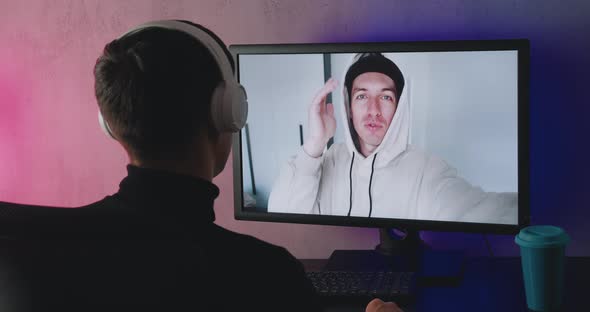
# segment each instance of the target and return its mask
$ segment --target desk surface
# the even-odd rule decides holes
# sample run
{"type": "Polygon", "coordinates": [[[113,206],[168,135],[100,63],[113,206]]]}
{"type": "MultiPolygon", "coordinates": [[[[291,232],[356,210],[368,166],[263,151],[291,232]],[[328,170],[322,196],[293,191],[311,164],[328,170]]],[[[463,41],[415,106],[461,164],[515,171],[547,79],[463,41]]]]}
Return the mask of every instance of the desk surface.
{"type": "MultiPolygon", "coordinates": [[[[516,257],[501,257],[497,258],[480,257],[476,258],[467,258],[465,265],[465,274],[459,286],[455,287],[437,287],[419,288],[416,293],[416,302],[407,306],[402,306],[405,312],[424,311],[473,311],[516,312],[527,311],[520,258],[516,257]]],[[[590,288],[590,257],[567,257],[565,272],[565,286],[563,311],[586,311],[590,310],[584,297],[590,288]]],[[[301,261],[307,270],[321,270],[328,261],[323,259],[305,259],[301,261]]],[[[364,311],[364,306],[330,306],[327,311],[364,311]]]]}

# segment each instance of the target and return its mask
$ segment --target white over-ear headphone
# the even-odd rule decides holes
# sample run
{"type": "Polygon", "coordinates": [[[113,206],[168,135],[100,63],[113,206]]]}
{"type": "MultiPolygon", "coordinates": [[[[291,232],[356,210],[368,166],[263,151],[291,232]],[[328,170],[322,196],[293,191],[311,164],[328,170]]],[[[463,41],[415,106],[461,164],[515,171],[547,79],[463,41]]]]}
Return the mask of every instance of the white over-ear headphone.
{"type": "MultiPolygon", "coordinates": [[[[201,43],[209,50],[216,62],[221,72],[222,80],[215,88],[211,99],[211,117],[214,125],[219,132],[237,132],[245,125],[247,117],[248,107],[247,98],[245,90],[237,81],[234,76],[231,65],[228,58],[223,49],[215,39],[201,28],[181,21],[171,20],[163,20],[142,24],[119,37],[120,38],[135,32],[151,27],[169,29],[181,31],[192,36],[201,43]]],[[[101,127],[108,136],[115,138],[108,124],[99,110],[98,118],[101,127]]]]}

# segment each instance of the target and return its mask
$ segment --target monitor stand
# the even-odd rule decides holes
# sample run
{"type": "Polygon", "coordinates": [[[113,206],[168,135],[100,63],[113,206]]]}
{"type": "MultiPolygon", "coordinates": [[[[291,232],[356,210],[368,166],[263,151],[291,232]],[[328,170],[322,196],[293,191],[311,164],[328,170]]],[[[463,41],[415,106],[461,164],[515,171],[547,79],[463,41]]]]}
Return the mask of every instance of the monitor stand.
{"type": "Polygon", "coordinates": [[[380,243],[372,250],[335,250],[330,257],[324,269],[328,271],[395,271],[416,272],[419,284],[423,286],[451,286],[460,284],[464,267],[463,251],[435,251],[428,247],[421,238],[418,231],[407,231],[392,229],[380,229],[380,243]]]}

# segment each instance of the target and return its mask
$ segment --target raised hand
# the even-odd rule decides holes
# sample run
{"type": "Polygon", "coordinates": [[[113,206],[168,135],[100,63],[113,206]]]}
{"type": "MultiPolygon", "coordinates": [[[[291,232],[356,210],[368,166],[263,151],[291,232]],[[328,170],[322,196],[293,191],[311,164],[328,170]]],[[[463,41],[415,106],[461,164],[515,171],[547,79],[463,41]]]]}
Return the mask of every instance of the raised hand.
{"type": "Polygon", "coordinates": [[[312,157],[317,157],[321,156],[326,145],[330,139],[334,136],[336,127],[336,121],[334,115],[334,108],[332,103],[326,103],[327,95],[334,91],[337,86],[337,81],[331,77],[315,96],[309,107],[308,114],[308,123],[309,127],[303,147],[305,152],[312,157]]]}

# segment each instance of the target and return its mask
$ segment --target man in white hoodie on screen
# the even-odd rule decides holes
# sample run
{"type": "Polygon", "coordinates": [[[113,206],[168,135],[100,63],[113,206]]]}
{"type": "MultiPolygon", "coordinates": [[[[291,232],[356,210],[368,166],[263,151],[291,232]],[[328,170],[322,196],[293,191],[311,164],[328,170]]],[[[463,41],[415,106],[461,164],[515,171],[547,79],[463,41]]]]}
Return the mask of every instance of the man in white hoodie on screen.
{"type": "Polygon", "coordinates": [[[327,95],[336,89],[338,83],[331,78],[318,93],[309,108],[309,132],[302,148],[281,171],[269,197],[268,211],[291,213],[382,218],[431,220],[507,224],[518,224],[518,202],[516,193],[496,193],[486,192],[457,176],[457,171],[440,158],[429,154],[409,144],[410,112],[407,96],[403,92],[405,81],[402,73],[392,61],[378,53],[365,53],[356,55],[344,78],[342,120],[346,142],[334,144],[324,153],[328,140],[334,136],[336,125],[333,105],[325,102],[327,95]]]}

